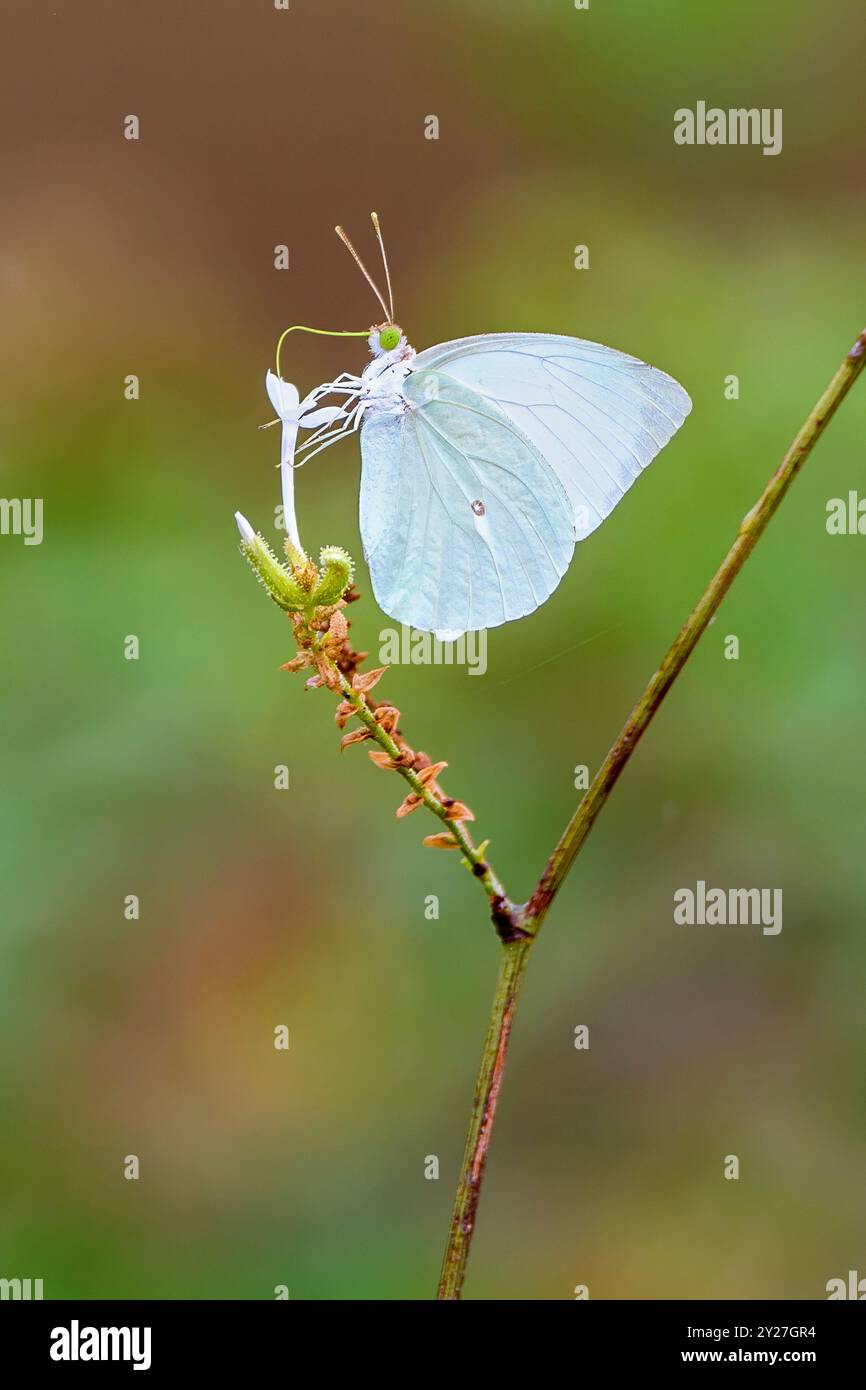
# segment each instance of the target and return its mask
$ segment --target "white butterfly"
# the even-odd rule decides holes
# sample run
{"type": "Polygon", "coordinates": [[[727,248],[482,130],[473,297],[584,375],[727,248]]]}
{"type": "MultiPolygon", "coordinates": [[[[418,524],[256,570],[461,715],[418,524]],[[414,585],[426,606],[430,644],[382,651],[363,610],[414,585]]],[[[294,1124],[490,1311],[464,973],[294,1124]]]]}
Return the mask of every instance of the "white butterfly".
{"type": "MultiPolygon", "coordinates": [[[[587,340],[541,333],[503,333],[464,338],[416,352],[394,321],[389,274],[377,218],[373,215],[388,280],[388,306],[341,229],[337,229],[378,296],[388,320],[368,333],[372,359],[359,375],[345,373],[315,389],[292,413],[292,423],[315,431],[301,447],[295,465],[360,428],[362,461],[360,523],[364,552],[379,607],[397,621],[451,640],[462,632],[490,628],[531,613],[550,596],[569,566],[575,544],[597,528],[690,413],[690,396],[672,377],[632,356],[587,340]],[[342,406],[320,408],[322,397],[342,395],[342,406]]],[[[269,392],[276,405],[280,379],[269,373],[269,392]]]]}

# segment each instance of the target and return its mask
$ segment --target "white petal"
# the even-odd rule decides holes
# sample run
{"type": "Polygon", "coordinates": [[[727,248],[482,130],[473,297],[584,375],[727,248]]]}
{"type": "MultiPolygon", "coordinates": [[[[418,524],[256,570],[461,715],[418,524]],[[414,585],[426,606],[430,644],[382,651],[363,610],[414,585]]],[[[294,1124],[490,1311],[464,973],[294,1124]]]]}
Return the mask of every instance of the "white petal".
{"type": "Polygon", "coordinates": [[[297,388],[292,384],[284,381],[269,370],[266,375],[266,389],[268,396],[275,411],[282,420],[296,417],[299,405],[299,394],[297,388]]]}
{"type": "Polygon", "coordinates": [[[243,539],[247,541],[251,541],[255,539],[255,533],[252,527],[246,518],[239,511],[234,514],[236,523],[240,534],[243,539]]]}
{"type": "Polygon", "coordinates": [[[297,548],[301,549],[295,512],[294,493],[294,451],[297,434],[297,425],[283,425],[281,461],[280,466],[284,521],[287,536],[297,548]]]}
{"type": "Polygon", "coordinates": [[[324,425],[330,424],[340,419],[346,418],[346,411],[339,406],[326,406],[306,414],[301,414],[298,422],[300,426],[306,429],[314,429],[324,425]]]}

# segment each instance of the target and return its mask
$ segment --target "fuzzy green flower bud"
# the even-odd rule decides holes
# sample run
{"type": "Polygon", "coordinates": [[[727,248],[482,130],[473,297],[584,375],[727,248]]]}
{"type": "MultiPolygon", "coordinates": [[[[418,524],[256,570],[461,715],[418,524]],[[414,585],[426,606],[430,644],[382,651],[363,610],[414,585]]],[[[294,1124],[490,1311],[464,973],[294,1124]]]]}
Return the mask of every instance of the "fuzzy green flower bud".
{"type": "Polygon", "coordinates": [[[352,582],[354,571],[354,564],[347,552],[335,545],[321,548],[319,560],[319,578],[308,597],[308,602],[315,606],[327,607],[337,603],[352,582]]]}
{"type": "Polygon", "coordinates": [[[281,564],[268,544],[260,534],[256,533],[243,515],[237,512],[235,516],[241,538],[240,548],[260,582],[277,605],[287,612],[307,610],[311,604],[311,594],[303,588],[285,566],[281,564]]]}

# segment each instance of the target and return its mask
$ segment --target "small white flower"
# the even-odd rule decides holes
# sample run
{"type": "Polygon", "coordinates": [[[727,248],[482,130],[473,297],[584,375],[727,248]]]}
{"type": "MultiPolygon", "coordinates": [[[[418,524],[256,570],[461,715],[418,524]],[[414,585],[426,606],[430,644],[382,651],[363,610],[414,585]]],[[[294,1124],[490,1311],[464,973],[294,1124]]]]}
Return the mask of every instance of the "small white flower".
{"type": "Polygon", "coordinates": [[[266,375],[266,392],[282,425],[280,466],[284,522],[287,537],[298,550],[302,550],[297,525],[294,496],[294,458],[298,428],[316,429],[345,416],[345,412],[338,406],[314,408],[317,400],[315,391],[300,401],[298,389],[269,370],[266,375]]]}
{"type": "Polygon", "coordinates": [[[300,400],[298,390],[293,384],[286,382],[269,370],[266,376],[266,390],[272,405],[282,424],[280,467],[285,531],[288,538],[297,549],[301,550],[295,510],[293,458],[299,423],[299,412],[300,400]]]}
{"type": "MultiPolygon", "coordinates": [[[[282,427],[280,465],[284,525],[288,541],[297,550],[302,552],[295,510],[294,489],[295,454],[298,429],[318,430],[348,417],[346,411],[338,406],[318,406],[319,398],[329,393],[330,384],[317,388],[301,401],[297,388],[291,383],[285,381],[271,370],[266,373],[266,391],[282,427]]],[[[235,512],[235,518],[242,539],[248,543],[255,538],[255,532],[241,512],[235,512]]]]}

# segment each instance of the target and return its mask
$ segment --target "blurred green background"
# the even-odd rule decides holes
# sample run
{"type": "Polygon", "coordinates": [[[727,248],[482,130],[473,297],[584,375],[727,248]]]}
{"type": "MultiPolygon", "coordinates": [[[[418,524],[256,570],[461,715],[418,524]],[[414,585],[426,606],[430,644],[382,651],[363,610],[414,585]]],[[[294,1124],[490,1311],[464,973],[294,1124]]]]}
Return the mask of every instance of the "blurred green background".
{"type": "MultiPolygon", "coordinates": [[[[400,319],[416,348],[464,334],[522,328],[592,337],[645,357],[681,378],[695,401],[691,418],[534,616],[491,633],[486,677],[444,667],[396,667],[385,680],[412,743],[450,761],[446,787],[469,802],[512,896],[526,897],[575,802],[574,765],[595,767],[810,406],[863,324],[863,5],[850,0],[705,6],[638,0],[576,12],[568,0],[293,4],[91,0],[74,7],[10,7],[3,64],[2,495],[45,498],[45,543],[0,537],[3,610],[0,1276],[43,1277],[46,1297],[253,1298],[410,1299],[433,1294],[498,952],[477,888],[450,858],[423,849],[420,817],[395,823],[396,788],[358,751],[339,756],[331,698],[276,670],[293,653],[287,628],[238,558],[233,509],[270,531],[278,484],[262,378],[286,323],[362,328],[376,316],[372,297],[331,230],[339,220],[373,257],[368,209],[383,217],[400,319]],[[672,113],[697,103],[784,108],[784,151],[675,146],[672,113]],[[126,114],[141,117],[140,142],[121,138],[126,114]],[[290,791],[273,789],[275,764],[290,766],[290,791]],[[124,400],[126,374],[140,375],[141,400],[124,400]],[[290,270],[273,269],[275,244],[290,246],[290,270]],[[573,269],[574,245],[589,245],[590,270],[573,269]],[[278,1023],[290,1026],[290,1052],[272,1047],[278,1023]],[[140,921],[123,919],[128,893],[140,895],[140,921]],[[123,659],[125,635],[140,637],[140,660],[123,659]],[[129,1153],[142,1162],[139,1182],[122,1178],[129,1153]],[[740,400],[724,399],[727,375],[740,377],[740,400]],[[424,919],[427,895],[440,897],[439,921],[424,919]]],[[[629,768],[552,913],[532,963],[517,1024],[465,1296],[565,1300],[584,1282],[594,1298],[823,1298],[827,1279],[866,1267],[863,838],[864,539],[826,535],[826,500],[865,486],[866,387],[858,387],[821,443],[629,768]],[[784,929],[675,927],[672,892],[701,878],[713,885],[783,887],[784,929]],[[722,1178],[728,1153],[740,1156],[740,1182],[722,1178]],[[740,660],[722,657],[728,633],[740,637],[740,660]],[[572,1046],[580,1023],[590,1026],[590,1052],[572,1046]]],[[[343,544],[357,556],[358,446],[351,441],[323,455],[298,477],[300,531],[309,545],[343,544]]],[[[364,360],[364,344],[295,338],[282,361],[302,390],[364,360]]],[[[352,637],[375,654],[385,626],[361,566],[352,637]]]]}

